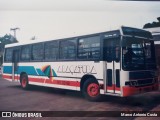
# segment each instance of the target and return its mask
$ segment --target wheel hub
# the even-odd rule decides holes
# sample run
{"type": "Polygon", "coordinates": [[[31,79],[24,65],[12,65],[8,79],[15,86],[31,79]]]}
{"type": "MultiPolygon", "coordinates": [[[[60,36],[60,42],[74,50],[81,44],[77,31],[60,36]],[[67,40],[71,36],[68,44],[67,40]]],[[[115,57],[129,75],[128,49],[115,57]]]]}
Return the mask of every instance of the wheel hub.
{"type": "Polygon", "coordinates": [[[25,78],[22,78],[22,87],[26,87],[27,81],[25,78]]]}
{"type": "Polygon", "coordinates": [[[96,97],[99,93],[99,86],[95,83],[93,83],[89,85],[87,89],[88,94],[92,97],[96,97]]]}

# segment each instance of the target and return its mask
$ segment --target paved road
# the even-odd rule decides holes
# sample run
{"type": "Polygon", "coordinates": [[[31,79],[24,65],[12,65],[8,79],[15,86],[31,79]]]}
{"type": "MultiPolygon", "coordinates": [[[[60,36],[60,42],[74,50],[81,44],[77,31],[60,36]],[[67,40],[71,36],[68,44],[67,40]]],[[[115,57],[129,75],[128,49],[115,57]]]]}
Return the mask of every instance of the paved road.
{"type": "MultiPolygon", "coordinates": [[[[147,93],[141,95],[133,96],[127,99],[116,97],[108,96],[104,96],[104,98],[102,102],[90,102],[83,98],[83,97],[80,92],[70,91],[66,91],[65,93],[61,90],[50,88],[34,86],[32,86],[30,90],[24,90],[21,88],[19,83],[15,82],[10,82],[1,78],[0,79],[0,111],[53,111],[144,111],[159,110],[160,112],[160,91],[147,93]]],[[[114,120],[121,119],[119,120],[124,120],[124,119],[124,117],[107,118],[101,117],[93,117],[95,118],[94,119],[101,120],[105,119],[114,120]]],[[[84,117],[76,118],[76,119],[81,120],[92,120],[93,118],[89,117],[90,118],[84,117]]],[[[128,117],[125,119],[129,119],[131,120],[135,119],[139,119],[141,120],[145,118],[128,117]]],[[[75,116],[71,118],[65,118],[65,120],[75,120],[75,116]]],[[[57,117],[53,119],[55,120],[56,119],[59,120],[63,118],[57,117]]],[[[16,120],[18,119],[16,118],[12,118],[16,120]]],[[[47,119],[51,119],[53,118],[45,118],[47,119]]]]}

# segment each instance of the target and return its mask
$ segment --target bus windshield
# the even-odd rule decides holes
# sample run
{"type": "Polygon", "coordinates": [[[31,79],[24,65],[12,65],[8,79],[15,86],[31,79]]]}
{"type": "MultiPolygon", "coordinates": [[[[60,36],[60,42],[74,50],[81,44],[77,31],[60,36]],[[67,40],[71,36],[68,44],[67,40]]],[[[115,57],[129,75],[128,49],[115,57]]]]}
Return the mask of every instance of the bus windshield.
{"type": "Polygon", "coordinates": [[[156,69],[155,54],[153,41],[145,39],[132,37],[124,37],[122,41],[122,65],[124,70],[147,70],[156,69]]]}

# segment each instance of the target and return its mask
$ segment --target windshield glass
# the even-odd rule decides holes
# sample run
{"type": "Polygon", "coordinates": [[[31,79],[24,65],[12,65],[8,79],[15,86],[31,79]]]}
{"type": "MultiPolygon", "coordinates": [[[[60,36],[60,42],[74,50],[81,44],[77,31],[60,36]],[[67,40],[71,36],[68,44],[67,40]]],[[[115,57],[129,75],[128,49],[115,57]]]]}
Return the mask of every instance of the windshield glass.
{"type": "Polygon", "coordinates": [[[152,41],[144,39],[129,37],[124,37],[122,41],[122,65],[124,70],[145,70],[156,69],[155,56],[154,49],[154,45],[152,41]]]}

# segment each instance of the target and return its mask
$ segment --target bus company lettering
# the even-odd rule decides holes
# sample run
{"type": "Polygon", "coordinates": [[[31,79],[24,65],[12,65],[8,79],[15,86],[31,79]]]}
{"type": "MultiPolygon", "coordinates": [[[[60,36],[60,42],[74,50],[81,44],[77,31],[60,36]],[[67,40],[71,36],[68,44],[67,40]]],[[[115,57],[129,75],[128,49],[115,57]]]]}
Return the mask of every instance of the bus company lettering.
{"type": "Polygon", "coordinates": [[[84,65],[80,65],[74,66],[76,65],[67,66],[63,65],[58,67],[58,71],[56,72],[61,73],[71,73],[73,75],[75,73],[91,74],[97,74],[96,70],[94,66],[84,65]]]}

